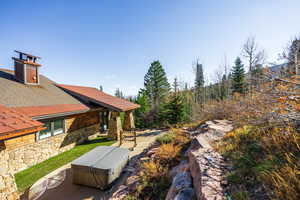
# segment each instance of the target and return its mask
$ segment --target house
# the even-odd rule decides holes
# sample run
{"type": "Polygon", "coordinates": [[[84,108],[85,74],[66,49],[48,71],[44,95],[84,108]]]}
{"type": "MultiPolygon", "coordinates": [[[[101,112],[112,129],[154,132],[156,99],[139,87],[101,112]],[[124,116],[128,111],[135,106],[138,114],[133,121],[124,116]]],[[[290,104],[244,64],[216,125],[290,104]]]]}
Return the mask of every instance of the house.
{"type": "Polygon", "coordinates": [[[19,57],[13,57],[14,63],[14,71],[5,69],[0,69],[0,199],[4,199],[13,193],[11,188],[15,187],[13,182],[8,178],[17,172],[27,168],[45,160],[57,154],[72,148],[77,144],[86,140],[100,131],[108,128],[108,136],[113,139],[118,139],[122,129],[128,130],[134,128],[134,123],[132,111],[140,106],[122,99],[107,94],[95,88],[87,87],[58,84],[39,73],[41,65],[37,61],[41,58],[36,56],[17,51],[19,57]],[[125,112],[124,127],[122,127],[120,117],[120,112],[125,112]]]}

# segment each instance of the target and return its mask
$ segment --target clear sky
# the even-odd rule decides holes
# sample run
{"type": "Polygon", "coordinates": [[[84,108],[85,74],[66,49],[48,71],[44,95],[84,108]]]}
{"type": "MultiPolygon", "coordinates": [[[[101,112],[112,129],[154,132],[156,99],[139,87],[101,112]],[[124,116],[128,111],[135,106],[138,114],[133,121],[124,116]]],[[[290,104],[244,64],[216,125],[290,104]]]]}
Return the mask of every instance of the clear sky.
{"type": "Polygon", "coordinates": [[[274,62],[288,41],[294,36],[300,34],[300,0],[171,0],[63,0],[1,0],[0,9],[0,68],[7,68],[12,69],[12,62],[13,50],[20,50],[42,57],[42,62],[41,72],[56,82],[60,83],[98,87],[103,84],[104,91],[111,93],[118,87],[127,95],[134,95],[139,88],[143,86],[143,78],[151,62],[158,59],[163,65],[170,79],[176,76],[180,79],[192,83],[194,79],[192,65],[198,58],[203,63],[205,73],[212,76],[226,54],[230,66],[240,53],[241,47],[249,35],[254,35],[258,43],[267,51],[268,61],[274,62]]]}

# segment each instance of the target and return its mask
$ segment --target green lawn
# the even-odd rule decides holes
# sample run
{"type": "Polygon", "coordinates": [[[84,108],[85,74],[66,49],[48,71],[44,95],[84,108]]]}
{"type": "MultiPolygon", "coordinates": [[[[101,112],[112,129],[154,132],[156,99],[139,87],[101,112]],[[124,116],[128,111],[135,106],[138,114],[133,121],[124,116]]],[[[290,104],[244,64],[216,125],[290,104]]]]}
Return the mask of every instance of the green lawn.
{"type": "Polygon", "coordinates": [[[70,150],[50,158],[40,163],[25,170],[19,172],[15,174],[15,180],[19,191],[22,192],[24,191],[42,177],[53,171],[58,168],[72,161],[87,152],[98,146],[109,146],[116,142],[115,141],[107,140],[109,139],[103,137],[99,137],[99,138],[94,139],[80,145],[75,146],[74,148],[70,150]]]}

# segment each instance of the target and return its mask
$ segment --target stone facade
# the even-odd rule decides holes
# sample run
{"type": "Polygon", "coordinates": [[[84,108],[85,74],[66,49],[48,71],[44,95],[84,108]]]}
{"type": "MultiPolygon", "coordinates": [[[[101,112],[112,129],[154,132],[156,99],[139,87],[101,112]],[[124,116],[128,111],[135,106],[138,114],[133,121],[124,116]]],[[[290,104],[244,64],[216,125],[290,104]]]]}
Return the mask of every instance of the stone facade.
{"type": "Polygon", "coordinates": [[[17,199],[17,189],[14,180],[13,174],[39,163],[49,158],[72,148],[77,144],[82,142],[88,139],[88,137],[98,133],[100,125],[99,122],[99,113],[91,112],[83,114],[71,116],[65,119],[65,133],[61,134],[37,141],[36,140],[35,133],[19,137],[4,141],[5,149],[0,151],[0,199],[3,200],[17,199]]]}
{"type": "Polygon", "coordinates": [[[130,130],[135,128],[134,119],[132,111],[127,111],[125,112],[124,123],[124,130],[130,130]]]}
{"type": "Polygon", "coordinates": [[[108,137],[115,140],[119,140],[122,130],[123,132],[121,119],[120,117],[120,113],[118,112],[111,112],[110,121],[109,119],[109,124],[108,137]]]}

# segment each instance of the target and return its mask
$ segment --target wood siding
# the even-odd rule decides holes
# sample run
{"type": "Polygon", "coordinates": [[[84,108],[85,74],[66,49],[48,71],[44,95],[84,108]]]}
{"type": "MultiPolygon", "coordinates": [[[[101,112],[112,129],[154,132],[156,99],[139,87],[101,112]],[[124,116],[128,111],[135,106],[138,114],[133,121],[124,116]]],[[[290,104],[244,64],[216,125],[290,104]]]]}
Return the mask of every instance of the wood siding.
{"type": "Polygon", "coordinates": [[[67,133],[80,129],[86,127],[96,124],[98,124],[100,121],[99,111],[94,111],[92,112],[91,112],[75,115],[68,117],[65,120],[65,129],[67,133]]]}
{"type": "Polygon", "coordinates": [[[5,147],[7,150],[16,149],[25,145],[26,145],[30,144],[35,143],[35,134],[34,133],[32,134],[27,135],[23,136],[22,136],[7,140],[4,141],[5,147]]]}

